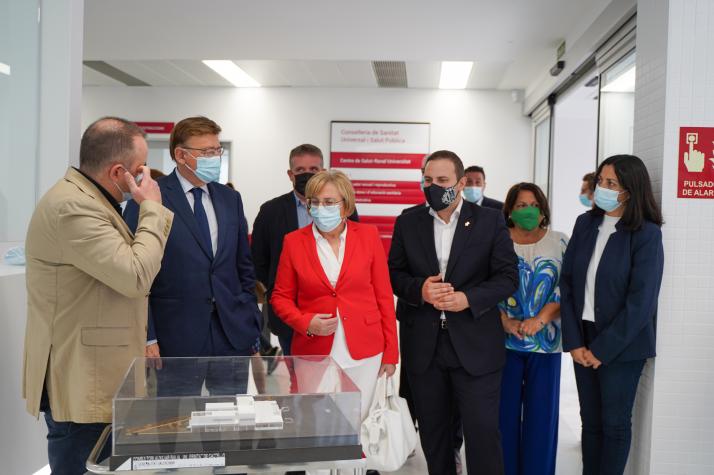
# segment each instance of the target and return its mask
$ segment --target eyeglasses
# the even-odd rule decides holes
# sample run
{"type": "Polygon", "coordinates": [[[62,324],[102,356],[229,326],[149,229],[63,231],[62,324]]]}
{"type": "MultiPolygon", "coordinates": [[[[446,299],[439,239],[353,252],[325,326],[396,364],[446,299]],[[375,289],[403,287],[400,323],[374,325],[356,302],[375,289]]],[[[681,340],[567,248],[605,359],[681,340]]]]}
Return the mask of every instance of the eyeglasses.
{"type": "Polygon", "coordinates": [[[323,206],[333,206],[338,204],[344,201],[344,200],[325,199],[324,201],[320,201],[319,199],[312,198],[307,200],[307,204],[308,208],[323,206]]]}
{"type": "Polygon", "coordinates": [[[179,147],[185,150],[189,150],[198,152],[200,157],[222,156],[225,150],[223,147],[211,148],[199,148],[183,147],[183,146],[179,147]]]}

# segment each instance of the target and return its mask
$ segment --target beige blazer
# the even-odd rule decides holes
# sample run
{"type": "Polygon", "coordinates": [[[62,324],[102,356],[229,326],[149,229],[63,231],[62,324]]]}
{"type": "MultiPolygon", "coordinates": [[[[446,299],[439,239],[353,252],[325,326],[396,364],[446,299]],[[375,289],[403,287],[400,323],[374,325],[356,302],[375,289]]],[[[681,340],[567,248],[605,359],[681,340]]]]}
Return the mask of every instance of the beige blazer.
{"type": "Polygon", "coordinates": [[[38,203],[31,220],[26,240],[28,310],[25,339],[23,393],[29,412],[38,417],[43,386],[47,387],[52,415],[55,420],[82,423],[112,422],[112,399],[133,359],[143,355],[146,341],[147,299],[153,280],[159,271],[164,249],[173,222],[173,213],[156,202],[142,201],[136,235],[132,234],[121,217],[95,185],[71,167],[63,179],[53,186],[38,203]]]}

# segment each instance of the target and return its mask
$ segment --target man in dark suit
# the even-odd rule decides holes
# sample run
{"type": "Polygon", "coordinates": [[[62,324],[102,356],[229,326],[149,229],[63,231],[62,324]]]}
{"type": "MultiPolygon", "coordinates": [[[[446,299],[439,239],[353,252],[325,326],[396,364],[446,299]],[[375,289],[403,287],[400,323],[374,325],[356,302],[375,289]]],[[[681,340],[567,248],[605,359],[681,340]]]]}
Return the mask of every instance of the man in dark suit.
{"type": "Polygon", "coordinates": [[[456,470],[453,449],[454,403],[458,406],[465,438],[467,467],[488,475],[504,473],[498,424],[501,372],[505,359],[504,335],[497,304],[510,296],[518,286],[517,258],[502,213],[461,200],[461,194],[466,182],[463,165],[458,156],[451,151],[436,151],[428,158],[424,174],[424,191],[429,207],[401,215],[396,221],[389,261],[392,286],[397,296],[409,304],[399,324],[405,326],[401,345],[420,427],[421,441],[430,474],[453,474],[456,470]]]}
{"type": "MultiPolygon", "coordinates": [[[[416,425],[416,412],[411,391],[406,373],[402,366],[400,370],[399,392],[399,396],[405,399],[407,403],[413,423],[416,425]]],[[[396,317],[399,322],[402,316],[406,311],[408,304],[401,299],[397,299],[396,308],[396,317]]],[[[409,207],[402,210],[401,214],[405,214],[417,210],[422,209],[426,207],[426,201],[409,207]]],[[[429,155],[425,155],[422,160],[421,167],[422,180],[421,185],[423,192],[423,180],[424,168],[429,155]]],[[[399,340],[403,340],[403,334],[402,325],[399,325],[399,340]]],[[[404,355],[400,348],[400,355],[403,366],[404,359],[404,355]]],[[[461,442],[458,442],[458,447],[457,452],[460,448],[461,442]]]]}
{"type": "Polygon", "coordinates": [[[492,208],[502,211],[503,207],[503,202],[486,197],[484,193],[486,186],[486,178],[484,169],[479,166],[471,166],[465,169],[466,185],[463,191],[464,199],[483,207],[492,208]]]}
{"type": "MultiPolygon", "coordinates": [[[[270,329],[278,338],[284,354],[289,355],[292,336],[292,329],[279,318],[268,303],[274,284],[283,243],[283,239],[286,234],[312,223],[312,219],[307,210],[304,193],[308,180],[318,172],[325,169],[323,155],[319,148],[310,144],[302,144],[291,150],[289,157],[289,168],[287,173],[293,187],[291,191],[268,201],[262,205],[254,223],[251,242],[251,248],[257,279],[267,287],[266,302],[268,314],[268,322],[270,329]]],[[[358,221],[356,211],[349,219],[358,221]]]]}
{"type": "MultiPolygon", "coordinates": [[[[169,175],[159,180],[163,202],[176,216],[167,244],[160,271],[153,284],[149,301],[150,306],[146,356],[250,356],[258,351],[261,318],[255,295],[255,275],[248,242],[248,231],[240,193],[215,182],[219,178],[222,150],[219,139],[220,127],[213,121],[204,117],[191,117],[177,123],[170,136],[170,152],[177,168],[169,175]]],[[[135,229],[139,210],[135,203],[129,202],[124,214],[130,227],[135,229]]],[[[199,370],[195,383],[200,385],[203,381],[199,370]]],[[[216,386],[221,384],[220,375],[216,372],[216,386]]]]}

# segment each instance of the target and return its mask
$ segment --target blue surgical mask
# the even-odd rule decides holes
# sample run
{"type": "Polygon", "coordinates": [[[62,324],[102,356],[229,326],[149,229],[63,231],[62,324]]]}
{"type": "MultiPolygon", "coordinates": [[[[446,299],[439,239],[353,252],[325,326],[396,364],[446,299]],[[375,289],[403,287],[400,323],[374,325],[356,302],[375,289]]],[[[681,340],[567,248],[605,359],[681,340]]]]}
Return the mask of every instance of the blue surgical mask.
{"type": "Polygon", "coordinates": [[[4,260],[7,264],[12,265],[16,265],[21,266],[26,264],[25,250],[22,246],[10,248],[4,255],[4,260]]]}
{"type": "Polygon", "coordinates": [[[474,203],[478,203],[482,199],[483,195],[483,188],[476,186],[468,186],[463,189],[463,195],[465,200],[474,203]]]}
{"type": "Polygon", "coordinates": [[[196,158],[197,164],[196,170],[191,169],[186,163],[184,163],[189,170],[200,180],[206,183],[214,182],[218,180],[220,176],[221,166],[221,156],[214,156],[212,157],[200,157],[196,158]]]}
{"type": "Polygon", "coordinates": [[[598,186],[597,184],[594,196],[595,205],[597,206],[606,212],[611,212],[617,209],[623,203],[618,201],[618,196],[625,191],[619,192],[598,186]]]}
{"type": "Polygon", "coordinates": [[[311,207],[310,212],[314,222],[320,231],[325,232],[330,232],[339,226],[342,221],[340,204],[334,204],[336,205],[327,206],[323,205],[311,207]]]}
{"type": "Polygon", "coordinates": [[[582,194],[578,197],[582,205],[589,208],[592,208],[592,201],[588,196],[587,194],[582,194]]]}

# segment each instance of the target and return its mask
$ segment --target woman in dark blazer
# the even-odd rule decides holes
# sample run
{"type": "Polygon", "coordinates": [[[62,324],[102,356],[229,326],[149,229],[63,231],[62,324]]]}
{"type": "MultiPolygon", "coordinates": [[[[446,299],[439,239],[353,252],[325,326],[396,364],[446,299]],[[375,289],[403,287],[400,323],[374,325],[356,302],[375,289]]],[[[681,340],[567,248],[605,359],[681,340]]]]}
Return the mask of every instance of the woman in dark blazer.
{"type": "Polygon", "coordinates": [[[606,159],[599,167],[596,175],[597,185],[594,195],[595,207],[577,219],[563,262],[561,281],[561,319],[564,351],[569,351],[576,363],[575,372],[581,410],[583,475],[622,474],[627,461],[631,440],[631,418],[638,382],[647,358],[654,357],[657,305],[664,262],[661,230],[662,220],[661,212],[654,198],[647,169],[639,158],[629,155],[617,155],[606,159]]]}

